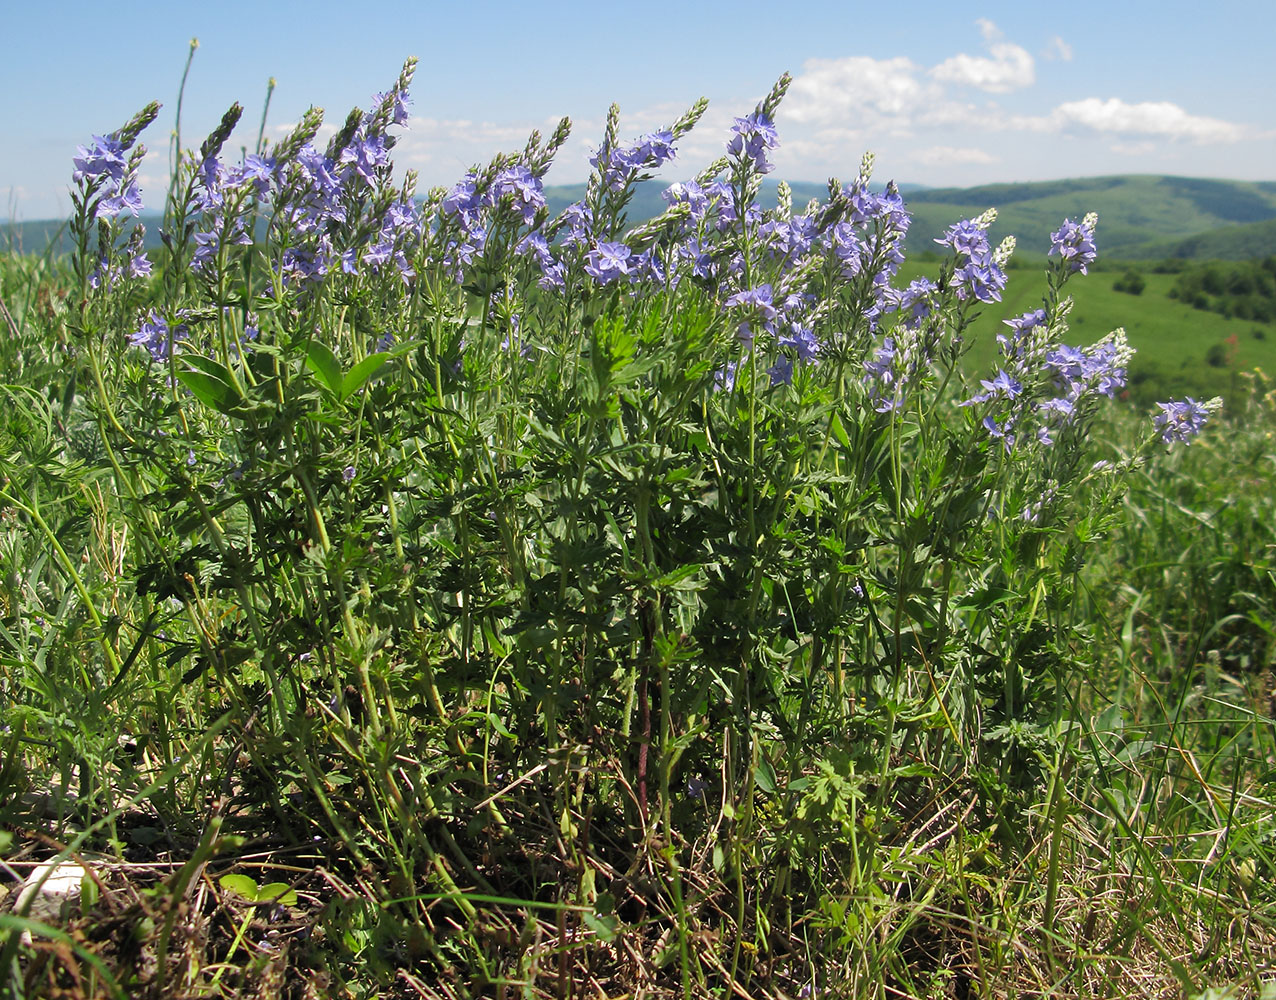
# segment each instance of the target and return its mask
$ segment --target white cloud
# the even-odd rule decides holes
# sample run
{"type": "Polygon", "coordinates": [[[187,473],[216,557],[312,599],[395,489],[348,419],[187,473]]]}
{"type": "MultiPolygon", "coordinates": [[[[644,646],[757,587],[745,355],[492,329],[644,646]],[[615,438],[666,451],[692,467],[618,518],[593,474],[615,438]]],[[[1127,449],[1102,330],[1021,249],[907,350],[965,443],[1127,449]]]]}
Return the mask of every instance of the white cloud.
{"type": "Polygon", "coordinates": [[[1003,35],[993,22],[981,18],[976,22],[988,47],[990,57],[972,56],[962,53],[945,60],[931,70],[931,76],[940,81],[975,87],[991,93],[1006,93],[1029,86],[1035,82],[1035,63],[1032,56],[1020,46],[1000,40],[1003,35]]]}
{"type": "Polygon", "coordinates": [[[978,18],[975,23],[979,28],[982,36],[987,42],[991,43],[1000,40],[1003,36],[1003,32],[998,28],[994,22],[985,18],[978,18]]]}
{"type": "Polygon", "coordinates": [[[794,79],[782,109],[785,116],[799,123],[879,126],[894,120],[906,120],[921,107],[938,96],[938,88],[919,80],[920,67],[904,56],[883,60],[857,56],[840,59],[809,59],[803,65],[803,71],[794,79]]]}
{"type": "Polygon", "coordinates": [[[1151,155],[1156,152],[1158,148],[1155,142],[1148,140],[1128,143],[1114,143],[1109,147],[1112,152],[1124,156],[1139,157],[1151,155]]]}
{"type": "Polygon", "coordinates": [[[1073,48],[1061,37],[1057,35],[1052,37],[1042,54],[1043,58],[1053,61],[1071,62],[1073,56],[1073,48]]]}
{"type": "Polygon", "coordinates": [[[913,160],[929,166],[936,166],[962,164],[976,164],[985,165],[998,162],[998,158],[979,148],[968,147],[934,146],[914,153],[913,160]]]}
{"type": "Polygon", "coordinates": [[[1119,98],[1089,98],[1058,105],[1049,118],[1059,129],[1079,126],[1097,131],[1129,135],[1158,136],[1174,139],[1187,139],[1198,143],[1219,142],[1234,142],[1245,138],[1246,130],[1243,126],[1219,119],[1190,114],[1178,105],[1168,102],[1151,102],[1129,103],[1119,98]]]}

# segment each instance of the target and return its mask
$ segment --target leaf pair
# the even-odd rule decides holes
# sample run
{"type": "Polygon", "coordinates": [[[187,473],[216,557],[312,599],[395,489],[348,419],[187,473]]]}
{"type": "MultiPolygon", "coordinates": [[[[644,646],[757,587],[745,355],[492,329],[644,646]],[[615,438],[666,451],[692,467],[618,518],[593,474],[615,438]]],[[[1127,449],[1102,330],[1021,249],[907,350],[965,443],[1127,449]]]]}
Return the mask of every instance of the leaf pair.
{"type": "Polygon", "coordinates": [[[339,361],[328,346],[319,340],[311,340],[306,357],[306,365],[318,377],[320,381],[340,402],[344,402],[365,386],[389,360],[399,356],[414,347],[414,343],[403,344],[390,351],[378,351],[369,355],[343,375],[339,361]]]}

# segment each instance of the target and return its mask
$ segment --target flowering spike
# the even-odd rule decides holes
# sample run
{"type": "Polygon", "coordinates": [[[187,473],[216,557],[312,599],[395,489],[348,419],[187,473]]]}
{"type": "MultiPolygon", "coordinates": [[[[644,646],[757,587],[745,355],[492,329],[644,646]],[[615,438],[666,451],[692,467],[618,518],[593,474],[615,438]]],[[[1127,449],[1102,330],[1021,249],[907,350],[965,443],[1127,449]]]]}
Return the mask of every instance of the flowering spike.
{"type": "Polygon", "coordinates": [[[1008,262],[1016,249],[1017,241],[1013,235],[1007,235],[993,253],[993,260],[996,266],[1004,270],[1008,262]]]}
{"type": "Polygon", "coordinates": [[[728,168],[729,162],[726,157],[719,157],[711,163],[694,177],[695,182],[702,187],[706,186],[713,181],[728,168]]]}
{"type": "Polygon", "coordinates": [[[690,109],[674,123],[671,130],[675,140],[679,139],[690,131],[696,125],[707,109],[709,103],[707,98],[701,97],[694,103],[690,109]]]}
{"type": "Polygon", "coordinates": [[[217,157],[226,141],[237,124],[243,112],[243,108],[237,101],[226,111],[221,120],[202,145],[200,151],[200,163],[217,157]]]}
{"type": "Polygon", "coordinates": [[[161,106],[158,102],[152,101],[131,118],[121,129],[112,136],[120,145],[121,151],[128,150],[142,131],[153,122],[158,115],[161,106]]]}
{"type": "Polygon", "coordinates": [[[856,182],[856,186],[861,188],[868,187],[875,164],[875,154],[870,151],[865,151],[862,158],[856,182]]]}
{"type": "Polygon", "coordinates": [[[788,182],[783,180],[779,182],[777,193],[777,203],[776,218],[787,221],[791,218],[793,205],[792,198],[792,190],[788,182]]]}
{"type": "Polygon", "coordinates": [[[313,139],[323,122],[324,112],[322,108],[312,106],[304,113],[300,122],[286,138],[273,147],[273,156],[281,164],[293,158],[299,150],[313,139]]]}
{"type": "Polygon", "coordinates": [[[362,124],[364,115],[361,109],[355,107],[350,111],[345,122],[342,127],[333,137],[329,143],[325,154],[335,160],[350,143],[362,124]]]}
{"type": "Polygon", "coordinates": [[[570,135],[572,126],[571,118],[563,117],[557,125],[548,142],[543,148],[541,155],[544,161],[544,169],[547,169],[550,162],[570,135]]]}
{"type": "Polygon", "coordinates": [[[758,106],[757,111],[773,121],[775,113],[792,81],[791,73],[784,72],[768,94],[758,106]]]}

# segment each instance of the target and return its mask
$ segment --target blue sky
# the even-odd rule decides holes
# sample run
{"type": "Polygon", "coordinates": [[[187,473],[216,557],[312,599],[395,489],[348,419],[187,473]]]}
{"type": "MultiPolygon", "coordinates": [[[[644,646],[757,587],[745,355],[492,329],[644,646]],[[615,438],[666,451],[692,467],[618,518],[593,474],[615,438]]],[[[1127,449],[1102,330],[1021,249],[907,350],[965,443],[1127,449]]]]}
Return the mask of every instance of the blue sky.
{"type": "Polygon", "coordinates": [[[777,119],[782,140],[775,175],[798,181],[853,176],[864,150],[877,154],[876,178],[945,186],[1142,172],[1276,181],[1276,3],[1217,0],[1208,9],[1198,2],[944,3],[776,2],[603,4],[598,2],[354,4],[224,0],[216,4],[24,2],[6,12],[6,59],[0,67],[0,188],[7,216],[31,220],[68,214],[71,158],[91,134],[112,131],[152,98],[165,103],[160,119],[142,136],[152,152],[142,172],[148,207],[162,203],[177,90],[191,37],[200,39],[183,104],[183,141],[197,144],[235,99],[246,105],[244,121],[227,150],[253,144],[268,78],[277,79],[266,132],[281,136],[310,104],[325,107],[332,127],[392,82],[406,56],[418,56],[411,121],[394,155],[398,167],[418,169],[424,187],[452,182],[471,164],[522,146],[530,128],[548,131],[563,114],[574,120],[573,137],[546,179],[551,184],[582,180],[610,103],[619,102],[625,139],[668,124],[700,95],[711,99],[710,111],[683,144],[669,180],[693,174],[720,152],[732,116],[746,114],[784,70],[795,80],[777,119]]]}

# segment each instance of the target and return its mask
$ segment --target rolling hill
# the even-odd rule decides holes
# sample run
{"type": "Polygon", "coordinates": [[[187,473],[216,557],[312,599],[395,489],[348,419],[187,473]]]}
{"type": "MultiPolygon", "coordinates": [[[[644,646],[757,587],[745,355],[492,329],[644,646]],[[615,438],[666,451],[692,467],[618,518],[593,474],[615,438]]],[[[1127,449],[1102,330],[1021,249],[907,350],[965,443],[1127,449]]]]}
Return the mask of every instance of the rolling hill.
{"type": "MultiPolygon", "coordinates": [[[[1099,213],[1098,243],[1103,260],[1154,259],[1169,257],[1196,259],[1244,259],[1276,253],[1276,182],[1246,182],[1154,175],[1118,175],[1114,176],[1027,183],[1007,183],[968,188],[929,188],[906,184],[899,185],[914,219],[906,246],[911,253],[936,249],[932,241],[950,224],[996,206],[1000,215],[990,234],[995,242],[1008,234],[1016,235],[1022,255],[1045,256],[1051,234],[1065,217],[1078,219],[1091,210],[1099,213]]],[[[0,226],[0,247],[11,245],[30,251],[42,251],[59,232],[61,221],[37,221],[0,226]]],[[[632,226],[664,211],[663,180],[639,184],[627,211],[632,226]]],[[[585,184],[548,186],[545,193],[551,216],[584,195],[585,184]]],[[[812,197],[827,200],[827,184],[791,181],[795,210],[800,212],[812,197]]],[[[766,180],[759,199],[766,208],[775,203],[776,180],[766,180]]],[[[146,217],[149,246],[158,245],[159,216],[146,217]]]]}

